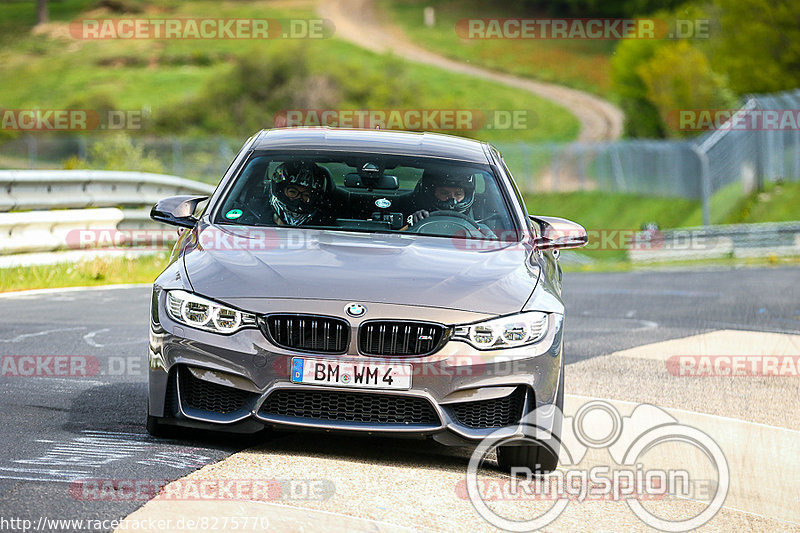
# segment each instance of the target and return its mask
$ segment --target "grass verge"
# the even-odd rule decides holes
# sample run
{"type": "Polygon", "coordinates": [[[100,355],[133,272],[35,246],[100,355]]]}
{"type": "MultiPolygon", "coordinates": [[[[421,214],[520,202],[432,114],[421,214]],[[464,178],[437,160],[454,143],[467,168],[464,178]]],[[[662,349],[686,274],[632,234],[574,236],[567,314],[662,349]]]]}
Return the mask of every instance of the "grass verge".
{"type": "Polygon", "coordinates": [[[95,258],[75,263],[61,263],[53,265],[21,266],[0,269],[0,292],[35,289],[73,287],[136,283],[152,283],[167,265],[168,255],[165,251],[157,254],[137,256],[132,258],[116,257],[95,258]]]}
{"type": "Polygon", "coordinates": [[[777,267],[786,266],[800,266],[800,257],[796,256],[780,257],[775,255],[766,257],[742,258],[724,258],[684,261],[659,262],[647,263],[632,263],[628,261],[617,261],[597,262],[585,265],[564,264],[562,269],[566,272],[618,272],[652,270],[671,269],[733,268],[777,267]]]}
{"type": "Polygon", "coordinates": [[[615,40],[598,40],[496,39],[463,39],[456,31],[456,25],[461,19],[510,18],[530,18],[536,14],[521,9],[518,3],[499,3],[491,5],[470,0],[381,0],[380,4],[385,15],[402,28],[412,41],[445,56],[483,66],[492,69],[534,79],[561,84],[588,91],[606,97],[611,97],[610,59],[614,52],[615,40]],[[435,26],[427,28],[424,24],[423,9],[429,6],[435,8],[436,20],[435,26]]]}
{"type": "MultiPolygon", "coordinates": [[[[155,123],[160,115],[228,82],[239,57],[264,58],[294,54],[299,40],[286,39],[254,40],[219,39],[215,40],[81,40],[70,37],[68,19],[85,17],[122,18],[116,14],[95,10],[79,12],[82,2],[65,0],[72,8],[45,28],[24,32],[16,31],[16,38],[0,49],[0,76],[15,82],[0,85],[0,101],[6,109],[85,109],[150,110],[155,123]]],[[[579,122],[565,109],[522,90],[372,53],[335,38],[302,40],[310,58],[308,81],[299,85],[308,92],[307,103],[293,107],[275,96],[281,88],[279,76],[253,88],[257,102],[244,102],[258,115],[260,127],[272,127],[275,109],[422,109],[426,110],[487,109],[487,101],[496,110],[527,110],[537,117],[548,117],[525,129],[513,130],[495,128],[453,132],[490,141],[568,141],[578,136],[579,122]],[[315,91],[312,86],[324,72],[338,73],[339,87],[323,87],[315,91]],[[334,104],[325,99],[338,91],[345,96],[334,104]],[[410,94],[408,101],[397,99],[404,94],[410,94]]],[[[291,18],[311,18],[316,16],[307,3],[290,6],[261,1],[224,3],[196,0],[177,3],[136,2],[142,11],[136,17],[291,18]]],[[[199,109],[207,118],[202,124],[213,124],[221,106],[209,105],[199,109]]],[[[191,134],[240,135],[242,132],[208,128],[191,134]]],[[[0,19],[19,7],[0,4],[0,19]]],[[[25,5],[33,12],[33,3],[25,5]]]]}
{"type": "MultiPolygon", "coordinates": [[[[591,191],[566,193],[526,194],[525,198],[529,213],[562,217],[579,223],[590,231],[590,244],[579,252],[614,269],[620,269],[625,267],[613,263],[626,263],[626,250],[614,247],[617,242],[612,232],[638,230],[645,224],[656,223],[661,230],[702,225],[700,201],[681,198],[653,197],[591,191]],[[591,241],[598,232],[605,232],[608,240],[607,245],[591,241]]],[[[712,224],[783,222],[800,219],[797,208],[800,203],[800,181],[778,184],[770,184],[761,192],[756,192],[742,198],[738,183],[721,190],[711,201],[712,224]]],[[[591,268],[603,269],[607,266],[598,265],[591,268]]]]}

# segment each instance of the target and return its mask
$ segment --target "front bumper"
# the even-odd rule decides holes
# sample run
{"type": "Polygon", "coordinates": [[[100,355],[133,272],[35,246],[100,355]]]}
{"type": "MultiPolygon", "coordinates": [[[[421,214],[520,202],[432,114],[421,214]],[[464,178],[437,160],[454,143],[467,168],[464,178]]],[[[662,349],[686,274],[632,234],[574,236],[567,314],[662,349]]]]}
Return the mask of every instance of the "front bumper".
{"type": "MultiPolygon", "coordinates": [[[[552,314],[545,337],[536,344],[520,348],[480,351],[461,341],[448,341],[434,354],[420,357],[380,358],[359,354],[356,340],[360,321],[344,315],[345,301],[262,300],[230,303],[260,314],[273,311],[321,314],[346,318],[352,327],[351,344],[346,354],[336,355],[302,353],[273,346],[259,329],[246,329],[232,335],[220,335],[191,328],[172,321],[165,313],[163,292],[154,303],[159,309],[151,323],[149,365],[149,414],[171,424],[235,431],[256,431],[263,428],[306,429],[434,438],[444,444],[473,444],[503,426],[509,436],[522,436],[525,429],[518,420],[533,409],[557,403],[559,389],[563,388],[562,337],[562,314],[552,314]],[[357,362],[400,362],[413,366],[411,390],[382,390],[302,384],[290,382],[291,358],[299,356],[357,362]]],[[[493,317],[461,311],[368,302],[370,318],[420,320],[449,324],[472,322],[493,317]]]]}

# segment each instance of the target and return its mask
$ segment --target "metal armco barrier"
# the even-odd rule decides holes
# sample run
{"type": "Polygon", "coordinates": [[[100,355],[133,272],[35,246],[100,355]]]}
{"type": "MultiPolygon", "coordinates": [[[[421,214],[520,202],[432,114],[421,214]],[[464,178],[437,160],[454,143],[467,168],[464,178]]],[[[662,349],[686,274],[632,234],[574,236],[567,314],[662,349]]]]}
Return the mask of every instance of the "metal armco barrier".
{"type": "Polygon", "coordinates": [[[215,188],[211,185],[173,176],[135,172],[85,170],[9,170],[0,172],[0,211],[99,207],[150,206],[160,199],[171,195],[188,194],[211,194],[215,188]]]}
{"type": "Polygon", "coordinates": [[[149,219],[149,209],[158,200],[172,195],[187,194],[211,195],[214,186],[173,176],[135,172],[103,171],[43,171],[0,171],[0,254],[50,251],[73,248],[68,237],[78,230],[119,230],[164,228],[149,219]]]}
{"type": "Polygon", "coordinates": [[[652,262],[705,259],[783,256],[800,256],[800,222],[788,222],[784,223],[769,223],[724,225],[676,229],[654,234],[643,233],[640,237],[632,242],[628,254],[631,261],[638,262],[652,262]]]}

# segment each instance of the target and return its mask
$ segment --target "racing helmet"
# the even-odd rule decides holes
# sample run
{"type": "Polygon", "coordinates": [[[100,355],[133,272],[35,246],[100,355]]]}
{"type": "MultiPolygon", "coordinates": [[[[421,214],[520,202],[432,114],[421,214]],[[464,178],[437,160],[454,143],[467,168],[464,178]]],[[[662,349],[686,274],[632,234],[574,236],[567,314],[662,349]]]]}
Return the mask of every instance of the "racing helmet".
{"type": "Polygon", "coordinates": [[[416,188],[421,198],[435,210],[452,210],[464,214],[466,214],[473,205],[475,197],[475,176],[471,174],[453,174],[452,171],[445,171],[433,172],[427,168],[416,188]],[[460,202],[454,198],[450,198],[446,200],[441,200],[434,194],[437,187],[455,187],[463,189],[465,196],[460,202]]]}
{"type": "Polygon", "coordinates": [[[268,188],[269,201],[276,214],[288,225],[299,226],[309,221],[320,209],[324,196],[328,191],[328,181],[324,173],[313,162],[298,160],[284,162],[276,167],[269,179],[268,188]],[[290,185],[298,185],[308,188],[303,194],[291,197],[286,193],[290,185]]]}

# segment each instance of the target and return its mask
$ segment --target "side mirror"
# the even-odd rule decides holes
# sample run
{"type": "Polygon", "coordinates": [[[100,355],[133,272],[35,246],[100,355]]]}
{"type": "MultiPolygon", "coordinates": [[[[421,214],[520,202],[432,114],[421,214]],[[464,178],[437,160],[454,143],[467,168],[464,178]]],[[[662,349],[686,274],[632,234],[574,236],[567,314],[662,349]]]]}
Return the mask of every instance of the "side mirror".
{"type": "Polygon", "coordinates": [[[194,215],[194,211],[199,203],[209,198],[205,196],[198,196],[182,195],[165,198],[159,201],[151,209],[150,216],[153,220],[176,226],[188,228],[193,228],[196,224],[198,220],[194,215]]]}
{"type": "Polygon", "coordinates": [[[530,216],[531,220],[538,224],[541,228],[542,236],[536,239],[535,244],[537,248],[541,250],[575,248],[581,247],[587,244],[588,238],[585,228],[579,224],[563,218],[543,216],[530,216]]]}

